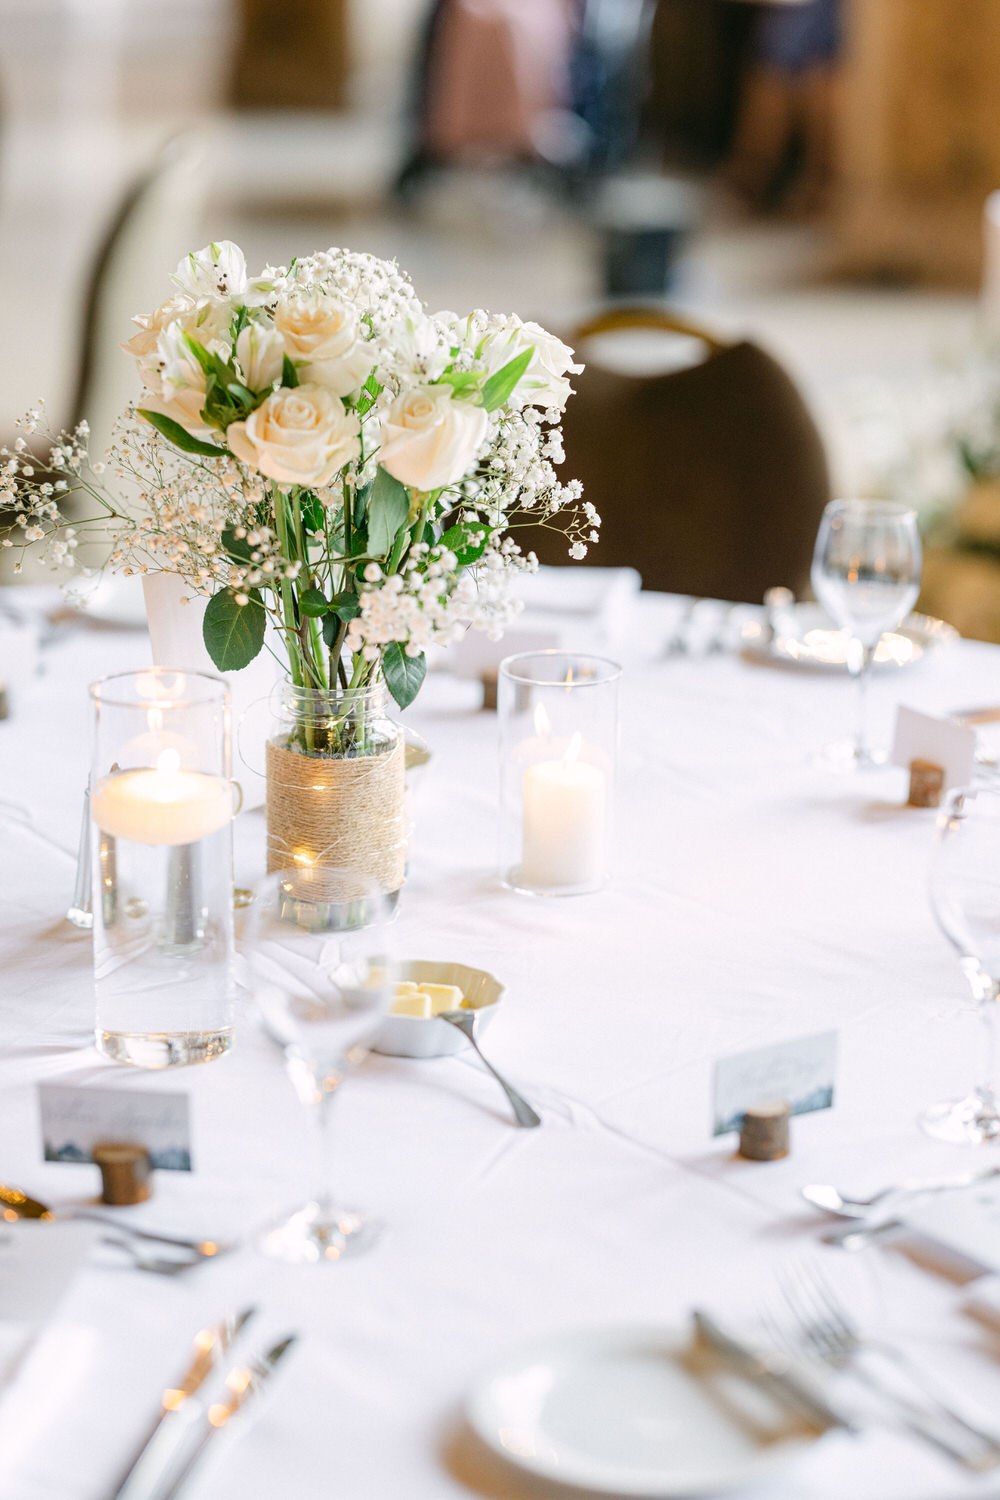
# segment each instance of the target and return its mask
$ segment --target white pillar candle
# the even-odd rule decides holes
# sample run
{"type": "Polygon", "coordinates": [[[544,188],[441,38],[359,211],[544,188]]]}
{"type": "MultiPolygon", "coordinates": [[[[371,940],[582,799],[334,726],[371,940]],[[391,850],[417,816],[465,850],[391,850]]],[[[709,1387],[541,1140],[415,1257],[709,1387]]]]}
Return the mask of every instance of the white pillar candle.
{"type": "Polygon", "coordinates": [[[91,804],[94,821],[103,832],[117,838],[149,845],[168,846],[194,843],[225,826],[233,816],[233,785],[224,778],[200,772],[180,771],[177,751],[168,748],[161,753],[155,769],[140,769],[114,773],[101,779],[92,790],[91,804]]]}
{"type": "Polygon", "coordinates": [[[579,759],[580,735],[576,733],[563,760],[540,761],[525,769],[522,785],[522,857],[519,883],[534,889],[553,889],[601,884],[606,875],[606,816],[607,782],[605,773],[598,767],[579,759]]]}

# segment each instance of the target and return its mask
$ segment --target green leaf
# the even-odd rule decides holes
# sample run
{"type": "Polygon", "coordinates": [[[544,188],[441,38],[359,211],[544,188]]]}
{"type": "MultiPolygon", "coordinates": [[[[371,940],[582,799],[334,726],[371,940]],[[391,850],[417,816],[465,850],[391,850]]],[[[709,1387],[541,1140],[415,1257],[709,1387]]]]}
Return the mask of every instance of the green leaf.
{"type": "Polygon", "coordinates": [[[477,383],[480,378],[478,372],[470,371],[447,371],[441,375],[436,383],[450,385],[456,393],[463,391],[469,386],[477,383]]]}
{"type": "Polygon", "coordinates": [[[447,529],[440,538],[440,543],[453,552],[460,568],[468,567],[479,559],[485,550],[490,538],[490,529],[485,523],[471,526],[465,523],[459,523],[447,529]],[[469,537],[483,532],[483,540],[473,542],[469,537]]]}
{"type": "Polygon", "coordinates": [[[227,391],[242,405],[246,407],[252,407],[256,404],[254,394],[244,385],[238,381],[229,381],[226,386],[227,391]]]}
{"type": "Polygon", "coordinates": [[[329,607],[328,601],[322,591],[316,588],[307,588],[299,593],[298,602],[301,613],[310,617],[318,617],[324,615],[329,607]]]}
{"type": "Polygon", "coordinates": [[[237,538],[233,529],[225,529],[221,535],[221,541],[229,557],[234,561],[240,564],[249,564],[251,560],[251,549],[245,538],[237,538]]]}
{"type": "Polygon", "coordinates": [[[234,345],[239,335],[250,322],[250,313],[248,308],[244,304],[237,309],[230,325],[230,336],[231,340],[234,345]]]}
{"type": "Polygon", "coordinates": [[[353,514],[353,523],[356,528],[364,527],[369,502],[373,487],[373,481],[370,481],[356,492],[355,496],[353,514]]]}
{"type": "Polygon", "coordinates": [[[208,602],[203,623],[203,638],[212,661],[220,671],[240,670],[258,655],[263,645],[267,618],[260,592],[255,589],[249,592],[249,601],[244,607],[237,604],[232,594],[225,590],[214,595],[208,602]]]}
{"type": "Polygon", "coordinates": [[[323,617],[321,629],[324,641],[328,650],[332,650],[335,645],[337,636],[341,627],[341,621],[336,613],[330,612],[323,617]]]}
{"type": "Polygon", "coordinates": [[[333,596],[331,607],[341,620],[348,621],[360,614],[360,605],[358,597],[355,593],[345,590],[333,596]]]}
{"type": "Polygon", "coordinates": [[[482,389],[482,403],[487,412],[492,412],[505,404],[528,367],[534,354],[534,346],[525,350],[488,378],[482,389]]]}
{"type": "Polygon", "coordinates": [[[378,468],[368,502],[367,525],[367,550],[372,556],[381,557],[388,553],[400,529],[409,520],[410,500],[408,490],[384,469],[378,468]]]}
{"type": "Polygon", "coordinates": [[[300,510],[303,522],[307,530],[318,535],[324,531],[325,514],[324,509],[317,497],[312,491],[302,491],[300,495],[300,510]]]}
{"type": "Polygon", "coordinates": [[[403,647],[397,642],[391,642],[383,648],[382,663],[386,683],[392,696],[400,708],[406,708],[416,697],[426,674],[426,661],[423,653],[416,657],[407,656],[403,647]]]}
{"type": "Polygon", "coordinates": [[[297,370],[294,364],[287,354],[283,356],[282,375],[282,384],[287,387],[294,388],[298,387],[299,381],[297,370]]]}
{"type": "Polygon", "coordinates": [[[227,450],[200,440],[194,437],[175,420],[162,414],[140,408],[138,413],[153,425],[161,434],[182,451],[203,456],[225,458],[231,457],[227,450]]]}

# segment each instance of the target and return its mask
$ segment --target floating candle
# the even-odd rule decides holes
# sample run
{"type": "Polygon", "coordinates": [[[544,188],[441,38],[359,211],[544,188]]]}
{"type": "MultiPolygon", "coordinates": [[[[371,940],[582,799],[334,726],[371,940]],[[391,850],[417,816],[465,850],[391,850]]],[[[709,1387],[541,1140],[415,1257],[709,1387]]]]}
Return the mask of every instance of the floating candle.
{"type": "Polygon", "coordinates": [[[93,789],[91,800],[93,818],[99,829],[115,838],[156,846],[192,844],[224,827],[233,817],[233,785],[224,778],[200,772],[180,770],[178,751],[167,748],[160,753],[156,767],[117,772],[102,778],[93,789]]]}

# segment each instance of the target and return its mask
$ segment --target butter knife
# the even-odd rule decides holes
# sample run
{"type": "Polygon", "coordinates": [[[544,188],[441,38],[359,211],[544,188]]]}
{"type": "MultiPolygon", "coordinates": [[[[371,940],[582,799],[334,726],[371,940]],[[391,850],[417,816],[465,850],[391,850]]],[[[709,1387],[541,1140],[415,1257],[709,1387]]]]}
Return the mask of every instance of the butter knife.
{"type": "Polygon", "coordinates": [[[202,1387],[255,1311],[252,1307],[225,1317],[196,1334],[190,1362],[177,1386],[167,1388],[163,1393],[161,1411],[110,1500],[136,1500],[149,1493],[149,1481],[162,1475],[168,1456],[172,1456],[185,1430],[189,1399],[202,1387]],[[165,1440],[168,1429],[171,1433],[169,1446],[165,1440]]]}
{"type": "Polygon", "coordinates": [[[750,1381],[768,1388],[787,1406],[818,1428],[838,1427],[854,1434],[858,1429],[845,1415],[836,1409],[802,1380],[794,1370],[790,1360],[778,1352],[759,1353],[724,1329],[706,1312],[695,1308],[693,1318],[697,1330],[717,1352],[750,1381]]]}
{"type": "Polygon", "coordinates": [[[225,1379],[226,1394],[222,1400],[209,1406],[202,1420],[201,1431],[180,1468],[172,1477],[166,1488],[157,1490],[155,1500],[175,1500],[201,1460],[210,1441],[261,1390],[276,1366],[297,1339],[297,1335],[291,1333],[269,1349],[263,1356],[247,1365],[237,1365],[230,1370],[225,1379]]]}

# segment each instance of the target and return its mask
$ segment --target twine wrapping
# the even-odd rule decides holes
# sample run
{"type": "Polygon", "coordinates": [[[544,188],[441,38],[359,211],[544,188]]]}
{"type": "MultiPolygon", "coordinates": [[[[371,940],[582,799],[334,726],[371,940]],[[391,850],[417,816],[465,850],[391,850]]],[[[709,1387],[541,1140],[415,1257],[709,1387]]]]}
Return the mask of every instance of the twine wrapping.
{"type": "Polygon", "coordinates": [[[271,740],[266,745],[267,793],[267,867],[269,873],[299,863],[319,870],[324,866],[356,869],[389,894],[404,885],[407,838],[404,804],[405,750],[400,737],[389,751],[369,756],[345,757],[312,756],[287,749],[287,740],[271,740]]]}

